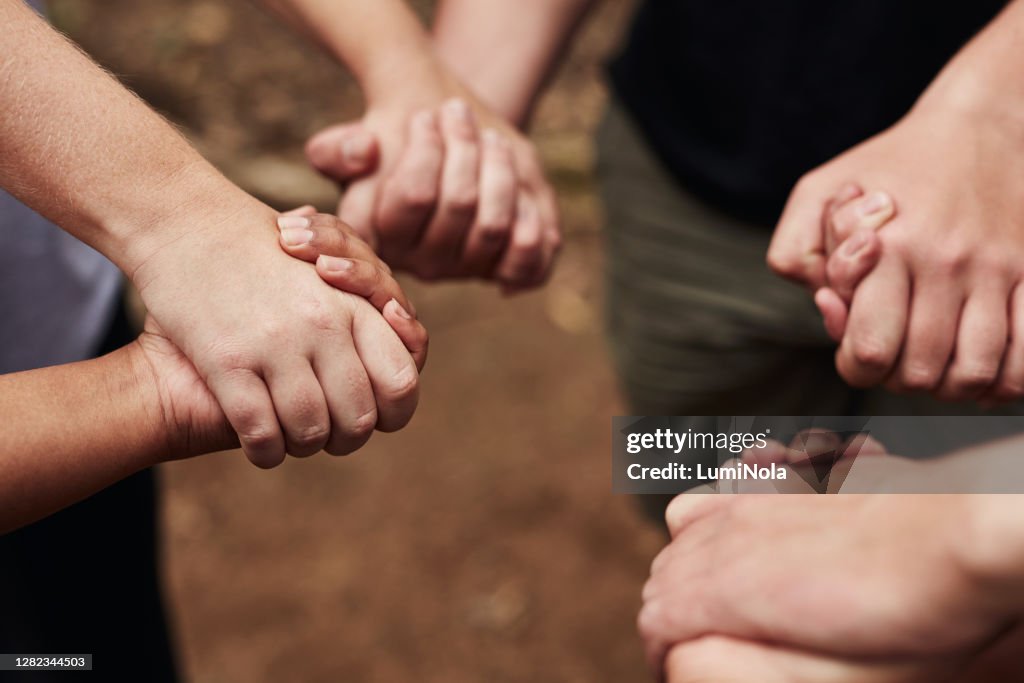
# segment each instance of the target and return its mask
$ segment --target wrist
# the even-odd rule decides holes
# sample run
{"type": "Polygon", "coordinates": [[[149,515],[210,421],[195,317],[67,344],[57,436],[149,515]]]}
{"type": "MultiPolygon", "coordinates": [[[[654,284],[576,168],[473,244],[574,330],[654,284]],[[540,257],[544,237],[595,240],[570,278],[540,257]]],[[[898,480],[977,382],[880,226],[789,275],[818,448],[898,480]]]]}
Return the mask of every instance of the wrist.
{"type": "Polygon", "coordinates": [[[141,460],[139,470],[164,461],[169,450],[169,435],[161,404],[156,378],[146,361],[140,343],[136,340],[109,355],[108,359],[120,366],[105,374],[117,387],[110,387],[111,395],[117,392],[125,398],[124,404],[131,406],[131,424],[124,433],[129,434],[134,442],[130,447],[141,460]]]}
{"type": "Polygon", "coordinates": [[[235,216],[251,212],[259,206],[269,213],[268,208],[233,184],[205,161],[199,160],[184,165],[158,183],[139,183],[133,192],[139,199],[119,208],[103,218],[104,232],[116,244],[110,249],[104,251],[138,288],[138,273],[168,246],[188,236],[201,234],[211,226],[230,224],[235,216]]]}
{"type": "Polygon", "coordinates": [[[174,209],[140,225],[133,234],[130,262],[122,268],[146,302],[148,288],[156,280],[170,277],[181,281],[195,272],[197,263],[212,253],[226,254],[242,250],[246,243],[253,240],[276,246],[275,211],[227,181],[222,183],[195,186],[190,190],[183,191],[182,198],[174,209]]]}

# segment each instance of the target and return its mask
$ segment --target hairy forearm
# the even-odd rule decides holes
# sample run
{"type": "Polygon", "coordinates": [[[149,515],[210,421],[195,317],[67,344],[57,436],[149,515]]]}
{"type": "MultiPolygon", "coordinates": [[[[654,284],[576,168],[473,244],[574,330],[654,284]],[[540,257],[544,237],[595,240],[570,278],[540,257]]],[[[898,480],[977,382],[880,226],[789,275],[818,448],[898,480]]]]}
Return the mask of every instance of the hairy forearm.
{"type": "Polygon", "coordinates": [[[205,221],[221,221],[258,202],[239,190],[202,159],[172,127],[27,8],[20,0],[0,0],[0,24],[5,28],[0,47],[0,185],[84,241],[103,252],[129,274],[159,248],[205,221]]]}
{"type": "Polygon", "coordinates": [[[404,91],[414,89],[417,81],[438,79],[440,65],[433,51],[429,36],[417,17],[402,0],[260,0],[263,4],[300,30],[313,38],[354,73],[369,100],[376,101],[402,96],[404,91]]]}
{"type": "Polygon", "coordinates": [[[152,376],[141,359],[136,343],[95,360],[0,376],[0,533],[31,523],[172,455],[172,443],[152,376]]]}
{"type": "Polygon", "coordinates": [[[570,38],[581,23],[588,9],[595,4],[594,0],[441,0],[434,28],[436,50],[445,64],[488,105],[517,125],[524,126],[542,89],[564,52],[570,38]]]}

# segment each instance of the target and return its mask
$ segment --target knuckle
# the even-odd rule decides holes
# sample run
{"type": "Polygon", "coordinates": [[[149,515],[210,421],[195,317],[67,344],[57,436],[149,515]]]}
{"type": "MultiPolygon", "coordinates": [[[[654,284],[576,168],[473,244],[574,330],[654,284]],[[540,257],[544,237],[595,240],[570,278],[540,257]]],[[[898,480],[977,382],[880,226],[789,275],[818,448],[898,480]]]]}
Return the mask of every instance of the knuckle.
{"type": "Polygon", "coordinates": [[[502,241],[506,240],[511,228],[510,220],[497,217],[493,218],[487,218],[480,221],[477,227],[482,240],[489,243],[502,241]]]}
{"type": "Polygon", "coordinates": [[[227,372],[251,371],[256,366],[256,356],[250,348],[234,342],[224,342],[210,349],[210,356],[215,366],[227,372]]]}
{"type": "Polygon", "coordinates": [[[262,425],[255,425],[245,429],[239,433],[239,437],[240,441],[251,448],[258,449],[267,449],[275,444],[277,437],[276,432],[268,426],[262,425]]]}
{"type": "Polygon", "coordinates": [[[877,339],[867,337],[853,340],[851,352],[854,360],[858,365],[871,370],[885,370],[892,361],[892,352],[888,345],[877,339]]]}
{"type": "Polygon", "coordinates": [[[372,433],[377,424],[378,416],[376,406],[355,419],[344,431],[346,435],[355,440],[360,440],[368,438],[372,433]]]}
{"type": "Polygon", "coordinates": [[[417,394],[419,387],[419,374],[414,365],[408,364],[396,373],[392,378],[385,390],[386,398],[395,401],[401,401],[417,394]]]}
{"type": "Polygon", "coordinates": [[[409,208],[417,210],[427,210],[433,207],[437,198],[437,190],[432,184],[424,182],[417,182],[408,184],[402,188],[400,195],[402,203],[409,208]]]}
{"type": "Polygon", "coordinates": [[[465,187],[453,192],[446,198],[447,210],[453,213],[462,215],[469,214],[475,214],[479,200],[479,194],[476,187],[465,187]]]}
{"type": "Polygon", "coordinates": [[[325,424],[318,424],[302,428],[296,433],[290,435],[290,439],[297,445],[305,447],[318,447],[325,443],[330,435],[330,427],[325,424]]]}
{"type": "Polygon", "coordinates": [[[1024,396],[1024,381],[1020,378],[1005,378],[998,386],[995,391],[996,395],[1002,400],[1015,400],[1024,396]]]}
{"type": "Polygon", "coordinates": [[[954,367],[951,371],[951,383],[954,388],[961,391],[970,391],[980,389],[991,385],[995,378],[997,373],[997,369],[994,365],[984,364],[979,364],[958,368],[954,367]]]}
{"type": "Polygon", "coordinates": [[[793,257],[791,253],[783,247],[776,245],[774,242],[767,252],[766,260],[767,264],[772,271],[785,277],[796,277],[802,274],[799,261],[793,257]]]}
{"type": "MultiPolygon", "coordinates": [[[[299,319],[307,325],[317,330],[328,331],[336,331],[339,327],[339,317],[331,311],[317,299],[311,298],[301,302],[298,306],[299,319]]],[[[288,331],[288,325],[274,334],[275,338],[288,331]]]]}
{"type": "Polygon", "coordinates": [[[940,373],[937,369],[924,365],[912,365],[904,370],[901,374],[901,383],[907,389],[913,391],[932,391],[937,387],[941,378],[940,373]]]}

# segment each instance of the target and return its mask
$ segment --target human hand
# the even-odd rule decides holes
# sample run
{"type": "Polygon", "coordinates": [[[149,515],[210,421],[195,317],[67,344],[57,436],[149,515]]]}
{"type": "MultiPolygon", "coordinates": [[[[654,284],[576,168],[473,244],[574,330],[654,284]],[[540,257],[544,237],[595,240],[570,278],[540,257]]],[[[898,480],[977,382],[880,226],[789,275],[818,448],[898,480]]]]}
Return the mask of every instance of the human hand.
{"type": "Polygon", "coordinates": [[[498,281],[507,292],[538,286],[546,280],[561,243],[557,203],[533,145],[520,132],[489,111],[459,84],[441,80],[396,92],[391,100],[373,103],[360,125],[333,126],[312,137],[306,147],[309,161],[324,174],[348,186],[339,206],[339,216],[377,249],[388,264],[426,279],[475,277],[498,281]],[[366,176],[359,159],[380,158],[376,171],[366,176]],[[370,138],[380,139],[379,148],[370,138]]]}
{"type": "Polygon", "coordinates": [[[681,495],[670,506],[666,516],[674,539],[652,564],[652,575],[644,589],[639,624],[653,667],[659,669],[670,646],[714,634],[769,643],[840,659],[886,658],[913,662],[938,655],[954,658],[971,656],[1001,635],[1019,611],[1005,593],[1000,596],[979,558],[989,555],[969,540],[979,518],[972,496],[761,496],[681,495]]]}
{"type": "Polygon", "coordinates": [[[820,226],[823,200],[851,179],[866,187],[883,187],[900,201],[900,213],[878,234],[883,248],[877,267],[858,285],[837,359],[839,373],[854,386],[870,386],[888,379],[893,389],[931,391],[946,399],[977,398],[986,392],[1004,401],[1024,395],[1024,311],[1024,293],[1018,289],[1024,264],[1024,191],[1016,181],[1024,167],[1004,119],[946,102],[941,93],[924,98],[902,122],[805,176],[794,190],[769,250],[769,263],[780,273],[817,289],[825,280],[825,243],[820,226]]]}
{"type": "Polygon", "coordinates": [[[365,298],[381,313],[404,344],[416,362],[417,367],[421,372],[426,362],[429,338],[426,329],[417,319],[415,309],[393,276],[391,270],[353,230],[334,216],[318,214],[312,206],[306,206],[283,214],[279,220],[281,248],[291,256],[315,264],[318,273],[323,280],[338,289],[365,298]]]}
{"type": "Polygon", "coordinates": [[[148,309],[167,338],[188,357],[222,409],[252,463],[265,468],[280,464],[286,452],[303,457],[323,449],[333,454],[351,453],[365,442],[375,429],[396,430],[410,420],[418,398],[417,365],[389,325],[366,299],[332,289],[318,277],[316,270],[282,252],[272,239],[276,214],[256,203],[224,220],[197,225],[157,251],[131,275],[148,309]]]}
{"type": "MultiPolygon", "coordinates": [[[[334,216],[317,215],[313,207],[303,207],[283,215],[301,218],[305,221],[285,221],[280,233],[280,245],[291,257],[314,263],[322,279],[336,288],[365,298],[378,309],[402,341],[421,370],[425,362],[428,343],[427,332],[420,322],[406,312],[413,308],[387,268],[365,244],[334,216]]],[[[147,316],[142,334],[134,345],[143,369],[138,378],[153,385],[159,398],[163,434],[167,435],[168,444],[164,451],[176,458],[183,458],[238,446],[238,439],[213,396],[190,361],[174,344],[151,316],[147,316]]]]}

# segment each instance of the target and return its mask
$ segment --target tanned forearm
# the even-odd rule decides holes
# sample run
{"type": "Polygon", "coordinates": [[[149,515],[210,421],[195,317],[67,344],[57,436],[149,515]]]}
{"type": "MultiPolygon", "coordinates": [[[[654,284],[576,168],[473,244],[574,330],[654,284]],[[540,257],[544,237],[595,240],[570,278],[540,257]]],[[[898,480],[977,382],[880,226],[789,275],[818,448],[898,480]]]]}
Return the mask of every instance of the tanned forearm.
{"type": "Polygon", "coordinates": [[[265,208],[228,181],[200,157],[173,128],[38,17],[20,0],[0,0],[0,24],[5,32],[0,51],[0,186],[112,259],[125,272],[131,274],[147,257],[200,223],[221,222],[246,210],[263,215],[265,208]]]}
{"type": "Polygon", "coordinates": [[[525,125],[544,85],[562,57],[569,40],[595,2],[591,0],[441,0],[434,28],[436,49],[448,68],[486,103],[518,126],[525,125]]]}
{"type": "Polygon", "coordinates": [[[101,358],[78,363],[0,376],[0,527],[0,534],[37,520],[172,455],[172,442],[161,409],[155,382],[140,356],[136,343],[101,358]]]}

